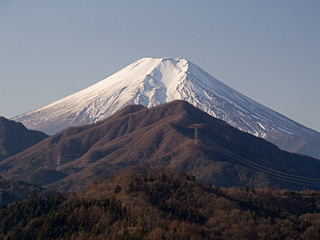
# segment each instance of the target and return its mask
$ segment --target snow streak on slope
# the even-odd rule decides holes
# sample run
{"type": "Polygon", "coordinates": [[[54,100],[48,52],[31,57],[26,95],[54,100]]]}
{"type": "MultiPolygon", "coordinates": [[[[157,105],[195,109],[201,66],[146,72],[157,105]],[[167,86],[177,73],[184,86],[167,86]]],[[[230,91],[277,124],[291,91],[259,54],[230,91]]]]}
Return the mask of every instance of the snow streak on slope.
{"type": "Polygon", "coordinates": [[[55,133],[67,127],[92,123],[107,117],[129,104],[141,104],[147,107],[151,107],[177,99],[185,100],[206,112],[225,121],[233,126],[257,136],[267,138],[269,133],[276,133],[287,134],[300,137],[307,141],[320,141],[319,133],[303,126],[264,106],[250,99],[219,81],[194,64],[182,58],[173,59],[169,58],[143,58],[126,67],[109,77],[81,91],[45,106],[18,116],[14,117],[13,120],[22,122],[27,128],[40,130],[50,134],[55,133]]]}

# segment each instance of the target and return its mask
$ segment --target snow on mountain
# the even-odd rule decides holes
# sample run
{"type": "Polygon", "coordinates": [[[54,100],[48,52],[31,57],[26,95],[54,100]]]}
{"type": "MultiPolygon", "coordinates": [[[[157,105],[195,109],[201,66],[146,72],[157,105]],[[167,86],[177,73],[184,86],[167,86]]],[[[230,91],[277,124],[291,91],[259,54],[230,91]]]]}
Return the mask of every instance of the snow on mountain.
{"type": "Polygon", "coordinates": [[[13,120],[22,122],[26,127],[52,134],[68,127],[93,123],[111,115],[120,109],[130,104],[140,104],[147,107],[151,107],[177,99],[187,101],[213,116],[221,119],[243,131],[250,133],[256,136],[265,138],[277,144],[286,150],[304,153],[315,157],[320,158],[320,153],[313,149],[320,149],[320,133],[303,126],[239,93],[213,77],[199,67],[184,58],[142,58],[107,78],[85,89],[47,105],[26,113],[16,116],[13,120]],[[316,145],[310,150],[309,143],[316,145]],[[306,153],[306,149],[314,153],[306,153]],[[291,142],[296,142],[293,146],[291,142]]]}

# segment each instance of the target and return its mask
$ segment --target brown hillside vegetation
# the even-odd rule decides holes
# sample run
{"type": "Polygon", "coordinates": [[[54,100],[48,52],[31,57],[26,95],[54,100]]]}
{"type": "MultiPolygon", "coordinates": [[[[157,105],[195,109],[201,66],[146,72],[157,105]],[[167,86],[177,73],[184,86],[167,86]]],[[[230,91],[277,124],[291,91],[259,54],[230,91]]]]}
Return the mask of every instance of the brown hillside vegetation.
{"type": "Polygon", "coordinates": [[[111,178],[105,179],[90,186],[87,191],[80,193],[59,194],[55,197],[49,196],[45,199],[33,194],[25,202],[18,202],[0,208],[0,239],[124,239],[245,239],[319,239],[320,225],[320,196],[319,192],[307,191],[297,192],[285,190],[275,190],[265,189],[257,190],[247,187],[220,188],[207,186],[200,183],[192,176],[171,169],[154,169],[150,172],[143,169],[136,171],[126,169],[111,178]]]}
{"type": "Polygon", "coordinates": [[[305,188],[320,189],[320,162],[312,158],[283,151],[264,140],[242,132],[217,119],[212,117],[184,101],[175,101],[149,109],[135,105],[127,107],[105,120],[91,125],[69,128],[12,157],[0,162],[0,174],[8,178],[18,178],[53,189],[64,191],[82,189],[94,178],[103,175],[112,175],[116,170],[129,166],[144,164],[150,167],[163,165],[189,173],[195,176],[204,183],[219,186],[246,186],[262,188],[270,186],[278,186],[282,188],[301,189],[305,188]]]}
{"type": "Polygon", "coordinates": [[[8,180],[1,177],[0,178],[0,204],[7,204],[11,203],[15,201],[21,201],[26,199],[29,197],[30,193],[35,192],[38,194],[42,195],[46,193],[47,192],[45,189],[35,185],[21,181],[15,180],[8,180]]]}

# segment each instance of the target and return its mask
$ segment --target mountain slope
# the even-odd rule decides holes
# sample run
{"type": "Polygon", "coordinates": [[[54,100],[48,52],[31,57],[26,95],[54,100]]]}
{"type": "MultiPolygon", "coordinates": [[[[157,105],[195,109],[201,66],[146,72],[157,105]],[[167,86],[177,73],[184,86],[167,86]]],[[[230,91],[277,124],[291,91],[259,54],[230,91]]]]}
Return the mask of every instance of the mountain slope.
{"type": "Polygon", "coordinates": [[[58,188],[62,191],[73,189],[80,189],[86,186],[94,177],[105,174],[109,175],[124,167],[141,165],[152,166],[165,165],[194,175],[200,180],[206,183],[221,186],[247,185],[257,187],[265,187],[275,185],[287,188],[298,189],[305,187],[309,188],[320,189],[320,162],[312,158],[282,151],[274,145],[262,139],[243,132],[213,117],[184,101],[174,101],[148,109],[140,105],[130,105],[103,121],[86,126],[69,128],[49,138],[19,154],[7,159],[0,163],[0,174],[8,178],[20,178],[27,181],[36,182],[51,188],[58,188]]]}
{"type": "Polygon", "coordinates": [[[27,199],[32,192],[34,192],[42,195],[43,196],[47,193],[46,189],[40,187],[32,184],[21,181],[13,180],[9,180],[5,179],[0,176],[0,205],[3,204],[8,204],[17,201],[19,201],[27,199]]]}
{"type": "Polygon", "coordinates": [[[174,100],[185,100],[213,116],[221,119],[241,130],[266,139],[288,151],[306,154],[320,159],[320,133],[303,126],[268,108],[250,99],[219,81],[194,64],[182,58],[173,59],[167,58],[142,58],[109,77],[83,90],[38,109],[16,116],[13,120],[22,122],[27,128],[40,130],[50,134],[56,133],[70,126],[84,125],[104,119],[126,106],[132,104],[140,104],[147,107],[151,107],[174,100]]]}
{"type": "Polygon", "coordinates": [[[3,117],[0,117],[0,161],[6,158],[24,150],[30,147],[44,139],[49,136],[41,132],[27,129],[20,123],[15,122],[7,119],[3,117]]]}
{"type": "Polygon", "coordinates": [[[312,191],[295,192],[286,190],[254,189],[246,187],[236,188],[221,188],[206,186],[196,181],[194,177],[169,169],[162,170],[152,169],[154,171],[140,174],[130,169],[119,173],[113,177],[91,185],[87,191],[52,196],[47,195],[45,199],[34,193],[25,201],[0,207],[0,239],[51,239],[60,240],[71,239],[75,240],[92,239],[100,240],[105,239],[111,240],[128,239],[154,240],[167,239],[184,240],[188,239],[199,240],[205,239],[220,240],[285,239],[319,239],[320,193],[312,191]]]}

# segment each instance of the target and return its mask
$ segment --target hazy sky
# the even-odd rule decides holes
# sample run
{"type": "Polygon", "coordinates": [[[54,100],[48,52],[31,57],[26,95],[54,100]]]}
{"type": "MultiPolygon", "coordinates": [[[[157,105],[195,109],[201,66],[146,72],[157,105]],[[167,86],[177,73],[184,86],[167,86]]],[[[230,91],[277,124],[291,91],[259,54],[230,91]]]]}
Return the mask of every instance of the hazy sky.
{"type": "Polygon", "coordinates": [[[320,131],[320,0],[267,0],[263,1],[253,0],[206,0],[170,0],[84,1],[78,0],[32,1],[0,0],[0,115],[9,118],[49,103],[89,86],[105,78],[131,63],[145,56],[158,57],[184,57],[196,64],[224,83],[253,99],[313,129],[320,131]]]}

